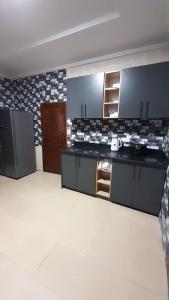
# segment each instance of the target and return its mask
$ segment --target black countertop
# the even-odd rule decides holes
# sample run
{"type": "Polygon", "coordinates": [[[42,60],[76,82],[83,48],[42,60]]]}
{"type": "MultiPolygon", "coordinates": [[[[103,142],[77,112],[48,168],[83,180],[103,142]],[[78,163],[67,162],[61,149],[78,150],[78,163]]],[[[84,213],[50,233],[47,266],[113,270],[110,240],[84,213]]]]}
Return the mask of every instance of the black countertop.
{"type": "Polygon", "coordinates": [[[166,169],[169,163],[169,161],[165,154],[160,150],[145,149],[143,153],[139,154],[132,153],[127,147],[123,147],[117,152],[112,152],[109,145],[101,145],[86,143],[75,143],[74,147],[70,147],[62,151],[62,153],[64,153],[72,155],[77,155],[92,158],[92,157],[99,158],[111,159],[114,161],[118,162],[138,165],[156,168],[161,169],[166,169]]]}

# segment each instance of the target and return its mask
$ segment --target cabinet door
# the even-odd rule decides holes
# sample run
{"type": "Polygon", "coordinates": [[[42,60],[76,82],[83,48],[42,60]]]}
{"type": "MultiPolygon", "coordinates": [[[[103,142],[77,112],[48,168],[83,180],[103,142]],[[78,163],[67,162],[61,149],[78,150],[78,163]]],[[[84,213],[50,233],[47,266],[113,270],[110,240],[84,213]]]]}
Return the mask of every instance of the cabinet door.
{"type": "Polygon", "coordinates": [[[168,118],[169,116],[169,62],[154,64],[127,69],[122,71],[121,76],[120,98],[119,111],[119,118],[168,118]]]}
{"type": "Polygon", "coordinates": [[[145,117],[152,118],[163,118],[161,117],[168,118],[169,116],[169,62],[164,62],[166,63],[161,63],[149,65],[144,67],[145,78],[147,83],[144,88],[145,88],[145,103],[146,101],[145,108],[145,117]]]}
{"type": "Polygon", "coordinates": [[[119,112],[119,118],[138,118],[143,117],[143,112],[145,108],[144,100],[145,98],[145,92],[144,90],[146,82],[145,79],[144,71],[142,68],[138,67],[136,68],[132,68],[123,70],[121,73],[120,95],[119,112]]]}
{"type": "Polygon", "coordinates": [[[135,172],[135,166],[131,165],[114,162],[113,161],[112,168],[111,188],[111,193],[110,195],[111,201],[117,203],[128,206],[131,206],[132,202],[133,195],[133,191],[135,172]]]}
{"type": "Polygon", "coordinates": [[[139,167],[138,165],[137,170],[137,175],[135,181],[134,192],[133,207],[140,210],[157,216],[159,215],[162,196],[163,186],[164,186],[165,170],[151,168],[145,167],[139,167]]]}
{"type": "MultiPolygon", "coordinates": [[[[67,89],[67,108],[68,118],[79,118],[83,117],[82,115],[81,90],[82,81],[78,78],[71,78],[73,79],[69,79],[66,81],[67,89]]],[[[84,115],[84,112],[83,113],[84,115]]]]}
{"type": "Polygon", "coordinates": [[[67,80],[67,91],[68,111],[68,118],[100,118],[102,117],[103,105],[103,77],[104,79],[103,73],[98,73],[100,74],[93,75],[83,76],[70,79],[67,80]]]}
{"type": "Polygon", "coordinates": [[[96,193],[96,159],[93,158],[77,157],[78,161],[78,190],[85,193],[93,195],[97,194],[96,193]]]}
{"type": "Polygon", "coordinates": [[[85,80],[86,89],[84,92],[85,99],[83,99],[84,101],[84,108],[85,118],[102,118],[103,116],[103,90],[104,74],[102,73],[98,73],[100,74],[85,76],[84,80],[85,80]]]}
{"type": "Polygon", "coordinates": [[[77,168],[76,163],[77,161],[76,156],[63,154],[61,156],[62,174],[62,184],[65,188],[66,187],[73,189],[77,189],[77,168]]]}

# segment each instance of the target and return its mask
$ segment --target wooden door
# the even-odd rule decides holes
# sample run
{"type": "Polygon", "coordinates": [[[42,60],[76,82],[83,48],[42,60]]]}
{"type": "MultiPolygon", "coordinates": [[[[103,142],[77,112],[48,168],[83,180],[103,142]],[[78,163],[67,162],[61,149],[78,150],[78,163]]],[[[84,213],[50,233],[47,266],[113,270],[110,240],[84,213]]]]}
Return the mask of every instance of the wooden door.
{"type": "Polygon", "coordinates": [[[43,103],[41,106],[41,117],[42,139],[43,161],[43,169],[44,171],[53,173],[60,174],[61,170],[61,150],[65,149],[67,144],[66,129],[66,102],[61,102],[59,103],[43,103]]]}

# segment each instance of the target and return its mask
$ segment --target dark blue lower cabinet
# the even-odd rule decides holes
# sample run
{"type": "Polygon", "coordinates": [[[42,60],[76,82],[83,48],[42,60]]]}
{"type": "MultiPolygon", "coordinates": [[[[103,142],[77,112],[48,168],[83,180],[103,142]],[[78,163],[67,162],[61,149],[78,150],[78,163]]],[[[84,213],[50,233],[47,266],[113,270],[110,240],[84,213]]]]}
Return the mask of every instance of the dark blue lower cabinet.
{"type": "MultiPolygon", "coordinates": [[[[135,165],[116,162],[112,162],[111,190],[110,195],[110,200],[115,203],[116,203],[158,216],[159,214],[165,177],[165,169],[158,169],[150,167],[146,167],[135,165]]],[[[62,186],[81,192],[91,195],[96,195],[96,170],[97,162],[96,158],[91,158],[83,157],[76,155],[62,154],[61,158],[62,166],[62,186]]]]}
{"type": "Polygon", "coordinates": [[[131,207],[150,214],[158,216],[159,215],[161,202],[164,183],[165,175],[165,170],[161,169],[152,168],[126,164],[113,162],[112,167],[111,193],[110,198],[111,196],[111,201],[122,205],[131,207]]]}
{"type": "Polygon", "coordinates": [[[111,191],[110,195],[111,201],[120,204],[127,206],[132,206],[133,186],[134,166],[132,165],[124,164],[113,162],[112,165],[111,187],[111,191]]]}
{"type": "Polygon", "coordinates": [[[78,180],[77,189],[82,192],[85,193],[93,195],[96,194],[96,166],[97,162],[96,159],[93,158],[77,157],[78,159],[78,180]]]}
{"type": "Polygon", "coordinates": [[[95,158],[91,158],[81,157],[77,155],[72,155],[62,154],[61,158],[62,164],[62,185],[65,187],[82,192],[87,194],[94,195],[96,194],[96,162],[97,162],[95,158]]]}
{"type": "Polygon", "coordinates": [[[137,176],[135,180],[134,191],[133,203],[132,206],[137,209],[154,215],[159,215],[161,203],[163,189],[165,176],[165,170],[161,169],[156,169],[148,167],[143,167],[137,166],[137,176]]]}
{"type": "Polygon", "coordinates": [[[77,183],[77,170],[76,166],[77,164],[77,160],[76,156],[63,154],[61,156],[61,163],[62,181],[62,185],[71,189],[76,189],[77,183]]]}

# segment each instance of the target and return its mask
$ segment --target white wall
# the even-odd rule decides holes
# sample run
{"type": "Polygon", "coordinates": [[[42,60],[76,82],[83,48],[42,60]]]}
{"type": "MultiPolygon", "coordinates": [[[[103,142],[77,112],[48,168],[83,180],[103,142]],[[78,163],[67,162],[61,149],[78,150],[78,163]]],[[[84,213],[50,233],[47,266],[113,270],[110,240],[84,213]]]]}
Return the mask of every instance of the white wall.
{"type": "Polygon", "coordinates": [[[36,169],[39,170],[43,170],[43,166],[42,153],[42,146],[35,146],[35,150],[36,160],[36,169]]]}
{"type": "Polygon", "coordinates": [[[68,68],[67,69],[67,76],[68,78],[85,75],[92,74],[99,72],[105,72],[119,70],[129,67],[132,67],[142,65],[166,61],[169,61],[169,47],[165,47],[157,49],[144,51],[144,49],[140,50],[141,51],[140,53],[138,48],[137,51],[139,53],[133,54],[124,54],[128,52],[126,51],[125,53],[125,51],[115,55],[116,57],[109,59],[105,59],[101,61],[96,62],[92,62],[85,64],[68,68]]]}

